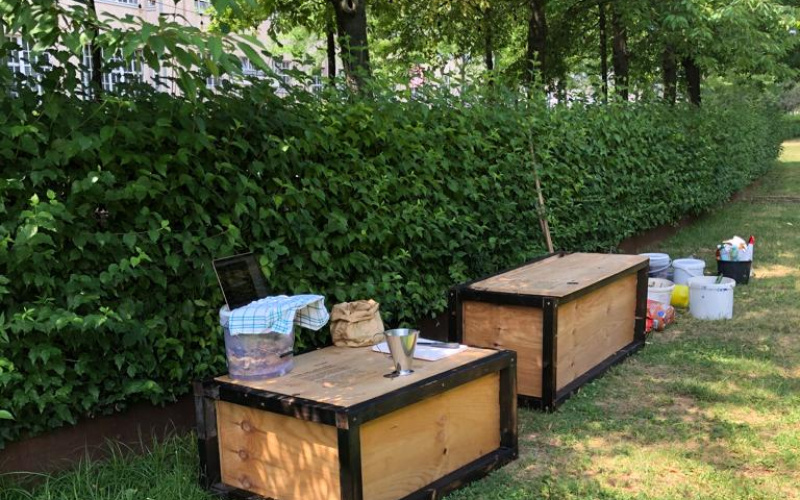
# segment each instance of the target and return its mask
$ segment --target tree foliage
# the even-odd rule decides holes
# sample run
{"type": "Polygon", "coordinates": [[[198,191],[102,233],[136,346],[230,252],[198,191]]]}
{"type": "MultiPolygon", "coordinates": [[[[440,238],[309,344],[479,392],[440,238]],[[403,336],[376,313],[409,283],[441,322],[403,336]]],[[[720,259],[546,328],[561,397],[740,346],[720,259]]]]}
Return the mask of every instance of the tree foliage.
{"type": "MultiPolygon", "coordinates": [[[[491,82],[500,77],[510,86],[537,80],[547,90],[564,97],[568,90],[587,92],[587,79],[594,95],[602,94],[603,66],[600,47],[604,42],[612,49],[613,83],[620,98],[660,95],[673,103],[679,91],[689,100],[695,100],[703,79],[714,75],[732,80],[749,79],[769,84],[789,78],[795,73],[788,57],[797,47],[798,8],[788,0],[679,0],[667,2],[656,0],[400,0],[368,3],[358,2],[368,10],[363,22],[369,25],[370,42],[360,41],[366,55],[370,50],[379,57],[369,68],[381,74],[407,75],[410,69],[420,64],[439,69],[468,61],[491,74],[491,82]],[[600,30],[600,9],[607,14],[605,41],[600,30]]],[[[321,33],[331,20],[331,8],[342,1],[238,0],[250,6],[244,22],[273,18],[276,31],[301,26],[321,33]]],[[[242,22],[230,7],[223,16],[228,23],[242,22]]]]}

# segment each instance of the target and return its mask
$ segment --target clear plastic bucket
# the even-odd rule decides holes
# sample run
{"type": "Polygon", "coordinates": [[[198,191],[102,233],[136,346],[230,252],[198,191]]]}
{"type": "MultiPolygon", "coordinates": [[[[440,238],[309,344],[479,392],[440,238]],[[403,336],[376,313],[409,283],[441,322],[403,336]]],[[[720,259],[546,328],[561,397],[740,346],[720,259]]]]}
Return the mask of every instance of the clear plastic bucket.
{"type": "Polygon", "coordinates": [[[293,364],[294,332],[288,335],[273,332],[258,334],[251,334],[231,335],[228,326],[230,312],[225,305],[220,311],[220,323],[223,328],[229,376],[234,379],[250,380],[276,377],[284,375],[291,371],[293,364]]]}
{"type": "Polygon", "coordinates": [[[671,263],[670,255],[662,253],[644,253],[639,255],[647,257],[650,259],[649,266],[649,271],[648,273],[649,277],[654,278],[669,279],[671,263]]]}

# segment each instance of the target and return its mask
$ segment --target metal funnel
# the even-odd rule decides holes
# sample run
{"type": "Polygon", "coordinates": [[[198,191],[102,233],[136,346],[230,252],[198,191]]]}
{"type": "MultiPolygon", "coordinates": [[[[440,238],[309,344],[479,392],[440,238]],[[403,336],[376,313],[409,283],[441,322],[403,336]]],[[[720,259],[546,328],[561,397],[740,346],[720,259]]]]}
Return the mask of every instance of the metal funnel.
{"type": "Polygon", "coordinates": [[[395,369],[392,376],[403,376],[413,373],[412,366],[414,352],[419,331],[412,329],[393,329],[383,332],[392,358],[394,363],[395,369]]]}

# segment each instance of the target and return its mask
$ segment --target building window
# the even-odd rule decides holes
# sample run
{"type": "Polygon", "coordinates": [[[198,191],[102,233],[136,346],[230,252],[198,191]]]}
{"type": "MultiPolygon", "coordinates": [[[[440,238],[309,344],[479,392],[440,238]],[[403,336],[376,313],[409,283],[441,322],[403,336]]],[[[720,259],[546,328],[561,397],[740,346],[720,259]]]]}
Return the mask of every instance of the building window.
{"type": "Polygon", "coordinates": [[[318,94],[322,92],[324,88],[322,75],[317,74],[312,77],[312,82],[310,86],[311,92],[318,94]]]}
{"type": "MultiPolygon", "coordinates": [[[[139,57],[134,57],[128,60],[124,60],[118,52],[114,57],[106,58],[103,54],[103,61],[104,65],[103,69],[102,82],[103,90],[107,92],[113,92],[119,89],[120,85],[139,82],[143,81],[142,63],[139,57]]],[[[91,46],[84,46],[83,55],[83,64],[85,68],[83,76],[84,85],[88,86],[91,81],[93,69],[92,58],[92,51],[91,46]]]]}
{"type": "Polygon", "coordinates": [[[18,50],[9,50],[6,59],[6,64],[10,71],[16,76],[23,76],[26,80],[26,85],[40,93],[42,92],[40,77],[42,76],[41,72],[46,72],[51,69],[47,53],[37,55],[33,52],[31,43],[20,38],[6,38],[6,43],[16,43],[18,50]]]}
{"type": "Polygon", "coordinates": [[[7,64],[10,70],[15,74],[19,73],[25,76],[31,76],[35,74],[35,72],[31,55],[31,46],[29,42],[18,38],[13,39],[19,48],[16,50],[11,50],[7,59],[7,64]]]}
{"type": "Polygon", "coordinates": [[[256,67],[249,58],[245,57],[241,57],[242,71],[245,76],[250,76],[259,78],[263,78],[265,76],[264,72],[256,67]]]}
{"type": "Polygon", "coordinates": [[[214,90],[223,88],[224,84],[230,80],[222,76],[210,76],[206,78],[206,87],[211,90],[214,90]]]}
{"type": "Polygon", "coordinates": [[[292,64],[290,61],[278,60],[274,60],[273,65],[274,69],[280,81],[289,86],[291,79],[290,75],[285,72],[292,69],[292,64]]]}
{"type": "Polygon", "coordinates": [[[102,3],[107,3],[120,4],[133,7],[140,7],[140,3],[145,0],[97,0],[102,3]]]}
{"type": "Polygon", "coordinates": [[[197,11],[199,12],[203,12],[209,8],[211,7],[211,1],[209,0],[195,0],[195,6],[197,11]]]}

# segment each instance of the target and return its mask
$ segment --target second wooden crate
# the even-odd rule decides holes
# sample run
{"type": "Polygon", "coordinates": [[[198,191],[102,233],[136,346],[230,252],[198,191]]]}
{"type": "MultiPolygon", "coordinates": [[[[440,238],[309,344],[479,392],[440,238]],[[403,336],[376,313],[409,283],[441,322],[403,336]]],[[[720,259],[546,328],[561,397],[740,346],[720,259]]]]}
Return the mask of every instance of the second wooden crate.
{"type": "Polygon", "coordinates": [[[648,258],[639,256],[581,253],[557,253],[537,259],[517,268],[455,287],[450,292],[450,340],[480,347],[510,349],[518,353],[518,392],[521,404],[544,409],[552,409],[569,397],[574,391],[644,345],[648,274],[648,258]]]}

